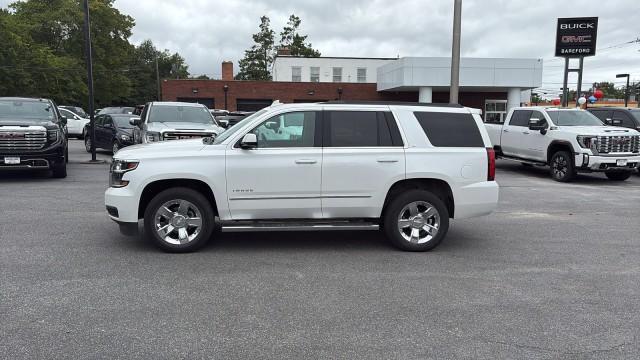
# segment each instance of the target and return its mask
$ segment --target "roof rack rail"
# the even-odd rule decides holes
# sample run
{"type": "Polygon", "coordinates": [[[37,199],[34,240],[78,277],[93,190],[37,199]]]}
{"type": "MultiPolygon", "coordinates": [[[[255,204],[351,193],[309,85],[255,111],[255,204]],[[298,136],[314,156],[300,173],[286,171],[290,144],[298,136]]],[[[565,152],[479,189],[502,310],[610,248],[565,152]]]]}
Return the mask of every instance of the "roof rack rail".
{"type": "Polygon", "coordinates": [[[459,104],[443,103],[424,103],[414,102],[392,101],[366,101],[338,100],[330,100],[332,101],[319,102],[322,104],[334,104],[357,105],[396,105],[415,106],[438,107],[464,108],[465,107],[459,104]]]}

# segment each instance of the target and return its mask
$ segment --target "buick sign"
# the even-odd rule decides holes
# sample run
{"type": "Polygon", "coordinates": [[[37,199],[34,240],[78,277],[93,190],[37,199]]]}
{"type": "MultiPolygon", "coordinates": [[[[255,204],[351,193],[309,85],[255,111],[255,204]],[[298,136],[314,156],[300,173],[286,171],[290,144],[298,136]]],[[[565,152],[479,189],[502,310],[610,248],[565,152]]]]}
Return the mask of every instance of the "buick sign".
{"type": "Polygon", "coordinates": [[[594,56],[596,52],[596,42],[598,17],[589,17],[587,18],[559,18],[557,23],[556,46],[555,55],[559,57],[577,57],[594,56]]]}

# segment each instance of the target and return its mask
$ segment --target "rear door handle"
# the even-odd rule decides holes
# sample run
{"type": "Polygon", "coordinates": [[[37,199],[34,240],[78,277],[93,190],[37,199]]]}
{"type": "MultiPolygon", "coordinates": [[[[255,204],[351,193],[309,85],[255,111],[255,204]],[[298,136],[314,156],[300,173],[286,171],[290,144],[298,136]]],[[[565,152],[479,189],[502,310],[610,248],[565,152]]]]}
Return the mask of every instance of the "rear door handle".
{"type": "Polygon", "coordinates": [[[381,158],[377,159],[377,162],[382,163],[395,163],[399,161],[398,159],[386,158],[381,158]]]}
{"type": "Polygon", "coordinates": [[[296,162],[294,163],[299,164],[313,164],[317,163],[317,160],[313,159],[298,159],[294,161],[296,162]]]}

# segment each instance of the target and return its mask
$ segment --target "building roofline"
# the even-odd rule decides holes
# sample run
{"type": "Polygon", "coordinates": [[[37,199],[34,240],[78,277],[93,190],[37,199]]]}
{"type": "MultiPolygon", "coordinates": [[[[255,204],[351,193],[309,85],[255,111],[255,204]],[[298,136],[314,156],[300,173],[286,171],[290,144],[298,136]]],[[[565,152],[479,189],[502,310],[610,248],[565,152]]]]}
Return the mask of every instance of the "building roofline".
{"type": "Polygon", "coordinates": [[[309,57],[300,56],[282,55],[276,55],[276,58],[300,58],[319,59],[317,58],[324,59],[348,59],[369,60],[396,60],[399,58],[395,58],[373,57],[345,57],[331,56],[309,57]]]}

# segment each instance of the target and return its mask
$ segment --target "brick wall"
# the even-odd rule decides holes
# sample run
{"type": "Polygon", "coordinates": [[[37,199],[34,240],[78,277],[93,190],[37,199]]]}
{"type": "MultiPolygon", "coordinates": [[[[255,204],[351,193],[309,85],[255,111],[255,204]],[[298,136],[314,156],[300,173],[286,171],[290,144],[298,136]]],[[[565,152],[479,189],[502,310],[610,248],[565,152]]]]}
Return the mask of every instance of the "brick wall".
{"type": "MultiPolygon", "coordinates": [[[[175,101],[179,98],[202,99],[213,100],[215,108],[225,109],[223,85],[228,85],[227,100],[227,109],[231,111],[237,110],[237,99],[279,100],[284,103],[288,103],[305,101],[310,102],[342,99],[344,100],[387,101],[418,101],[418,92],[377,92],[376,84],[364,83],[318,83],[250,81],[198,80],[165,80],[162,84],[162,99],[166,101],[175,101]],[[338,94],[342,88],[342,95],[338,94]]],[[[462,105],[483,109],[485,99],[506,99],[506,93],[500,92],[464,92],[459,95],[462,105]]],[[[433,92],[433,102],[444,103],[448,102],[449,96],[448,92],[433,92]]]]}

